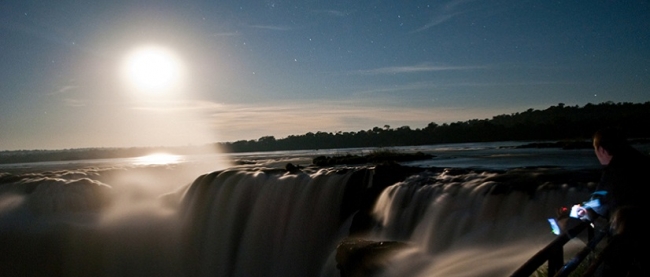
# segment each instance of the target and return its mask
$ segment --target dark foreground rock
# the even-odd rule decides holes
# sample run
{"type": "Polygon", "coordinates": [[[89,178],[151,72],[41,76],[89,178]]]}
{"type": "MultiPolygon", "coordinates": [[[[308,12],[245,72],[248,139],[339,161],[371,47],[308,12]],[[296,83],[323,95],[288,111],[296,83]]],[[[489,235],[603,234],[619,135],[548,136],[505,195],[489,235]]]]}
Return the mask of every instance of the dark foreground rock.
{"type": "Polygon", "coordinates": [[[398,153],[390,151],[378,151],[370,154],[361,156],[348,154],[343,156],[320,156],[313,159],[313,164],[319,166],[329,166],[345,164],[349,165],[352,164],[374,164],[390,162],[404,162],[430,159],[434,157],[433,155],[422,153],[424,152],[408,153],[398,153]]]}
{"type": "Polygon", "coordinates": [[[398,251],[408,246],[406,243],[394,241],[382,241],[378,242],[352,238],[347,238],[338,245],[336,256],[337,267],[340,271],[342,277],[361,277],[372,276],[380,272],[386,267],[389,262],[389,258],[398,251]]]}
{"type": "Polygon", "coordinates": [[[591,141],[559,141],[555,142],[540,142],[530,143],[514,147],[517,148],[558,148],[566,150],[585,149],[589,149],[593,147],[591,141]]]}

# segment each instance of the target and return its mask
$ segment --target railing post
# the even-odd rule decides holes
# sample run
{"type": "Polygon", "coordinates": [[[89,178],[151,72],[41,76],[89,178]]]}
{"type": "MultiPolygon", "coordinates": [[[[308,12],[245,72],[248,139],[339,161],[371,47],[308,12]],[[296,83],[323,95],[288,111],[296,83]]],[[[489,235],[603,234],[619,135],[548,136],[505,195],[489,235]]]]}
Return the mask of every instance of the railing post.
{"type": "Polygon", "coordinates": [[[594,230],[595,229],[591,228],[587,231],[592,234],[586,246],[561,268],[558,272],[553,275],[555,277],[566,277],[577,268],[580,263],[595,249],[600,242],[607,234],[607,232],[603,230],[598,230],[594,236],[594,230]]]}
{"type": "Polygon", "coordinates": [[[566,232],[561,234],[554,240],[545,247],[539,251],[511,275],[511,277],[528,277],[533,274],[536,270],[546,262],[549,264],[549,276],[554,275],[563,265],[563,245],[585,229],[590,224],[583,222],[579,224],[566,232]],[[554,274],[550,274],[552,270],[554,274]],[[559,260],[559,266],[557,265],[559,260]]]}
{"type": "Polygon", "coordinates": [[[549,250],[548,259],[548,276],[553,276],[561,269],[564,264],[563,249],[563,245],[557,245],[549,250]]]}

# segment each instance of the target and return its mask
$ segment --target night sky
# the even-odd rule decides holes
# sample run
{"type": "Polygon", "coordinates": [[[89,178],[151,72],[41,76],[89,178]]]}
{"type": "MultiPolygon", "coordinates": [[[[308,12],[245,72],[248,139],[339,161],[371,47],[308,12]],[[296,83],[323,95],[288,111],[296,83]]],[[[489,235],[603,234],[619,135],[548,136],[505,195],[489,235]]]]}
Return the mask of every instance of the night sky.
{"type": "Polygon", "coordinates": [[[109,147],[198,145],[202,143],[257,139],[269,135],[279,138],[311,132],[360,131],[379,126],[422,128],[432,121],[440,124],[524,111],[530,108],[541,109],[560,103],[583,106],[588,103],[650,101],[650,1],[339,1],[229,1],[5,1],[0,1],[0,150],[109,147]],[[136,50],[146,48],[162,50],[166,56],[159,65],[141,70],[150,73],[170,65],[169,74],[154,80],[157,89],[138,87],[132,73],[124,73],[136,50]]]}

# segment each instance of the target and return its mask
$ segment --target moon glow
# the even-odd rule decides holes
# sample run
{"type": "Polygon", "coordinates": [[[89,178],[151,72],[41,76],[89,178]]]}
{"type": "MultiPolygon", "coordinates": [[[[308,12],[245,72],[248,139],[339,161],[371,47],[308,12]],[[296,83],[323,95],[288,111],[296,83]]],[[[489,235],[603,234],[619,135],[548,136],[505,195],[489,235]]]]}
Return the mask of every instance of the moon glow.
{"type": "Polygon", "coordinates": [[[128,81],[128,83],[140,91],[155,93],[159,93],[171,90],[179,83],[181,76],[181,63],[171,51],[159,46],[145,46],[136,49],[128,55],[125,60],[123,72],[128,81]]]}

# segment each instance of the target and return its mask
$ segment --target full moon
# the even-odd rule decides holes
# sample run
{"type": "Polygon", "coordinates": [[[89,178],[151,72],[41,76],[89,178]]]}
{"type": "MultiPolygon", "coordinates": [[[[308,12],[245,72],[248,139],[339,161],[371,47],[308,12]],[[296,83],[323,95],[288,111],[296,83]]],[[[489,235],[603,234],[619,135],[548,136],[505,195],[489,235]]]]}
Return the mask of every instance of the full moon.
{"type": "Polygon", "coordinates": [[[129,83],[140,91],[158,93],[168,91],[178,85],[181,75],[181,64],[172,51],[160,46],[143,46],[132,51],[126,58],[124,63],[123,72],[129,83]]]}

